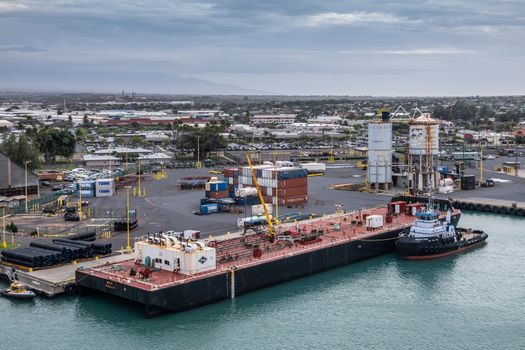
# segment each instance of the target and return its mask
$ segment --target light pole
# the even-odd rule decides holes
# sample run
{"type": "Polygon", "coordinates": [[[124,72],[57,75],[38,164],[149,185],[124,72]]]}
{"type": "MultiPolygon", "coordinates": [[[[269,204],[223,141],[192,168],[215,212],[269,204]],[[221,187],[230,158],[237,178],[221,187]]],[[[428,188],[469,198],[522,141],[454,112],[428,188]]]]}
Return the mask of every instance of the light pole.
{"type": "Polygon", "coordinates": [[[201,167],[200,160],[200,135],[198,135],[197,138],[197,162],[196,167],[199,168],[201,167]]]}
{"type": "Polygon", "coordinates": [[[3,249],[7,248],[6,239],[6,234],[5,217],[5,207],[3,208],[2,225],[2,245],[1,245],[3,249]]]}
{"type": "Polygon", "coordinates": [[[130,187],[128,186],[126,186],[126,208],[127,228],[127,245],[126,250],[129,252],[131,252],[130,240],[130,202],[129,195],[130,187]]]}
{"type": "Polygon", "coordinates": [[[32,161],[26,161],[28,160],[24,161],[25,167],[25,211],[27,214],[28,210],[28,164],[32,161]]]}
{"type": "Polygon", "coordinates": [[[139,157],[138,162],[138,196],[142,196],[141,187],[141,162],[139,157]]]}

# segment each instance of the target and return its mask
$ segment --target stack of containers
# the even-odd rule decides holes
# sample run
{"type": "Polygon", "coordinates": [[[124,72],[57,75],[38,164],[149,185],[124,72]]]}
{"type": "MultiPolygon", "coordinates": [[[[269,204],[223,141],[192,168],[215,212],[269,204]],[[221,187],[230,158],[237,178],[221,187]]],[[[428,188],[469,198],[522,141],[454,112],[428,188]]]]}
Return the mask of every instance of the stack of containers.
{"type": "Polygon", "coordinates": [[[271,187],[268,187],[268,194],[271,198],[273,204],[286,205],[293,205],[306,203],[308,199],[308,186],[307,177],[308,173],[306,169],[288,167],[284,168],[278,168],[273,171],[271,177],[272,175],[271,187]]]}
{"type": "Polygon", "coordinates": [[[238,187],[239,181],[238,183],[239,177],[239,169],[237,168],[225,168],[223,172],[224,176],[224,181],[228,183],[228,196],[232,199],[235,195],[235,191],[238,187]]]}
{"type": "Polygon", "coordinates": [[[76,188],[77,192],[78,195],[87,198],[95,197],[95,181],[89,180],[91,181],[79,181],[76,188]]]}
{"type": "Polygon", "coordinates": [[[205,190],[206,190],[205,194],[206,198],[214,199],[227,198],[228,196],[228,183],[225,181],[213,181],[205,184],[205,190]]]}
{"type": "Polygon", "coordinates": [[[97,179],[95,185],[95,196],[98,197],[109,197],[114,196],[115,192],[115,184],[114,179],[110,178],[112,179],[97,179]]]}
{"type": "MultiPolygon", "coordinates": [[[[287,167],[277,168],[266,165],[253,167],[261,193],[267,203],[277,204],[282,205],[292,205],[307,203],[308,195],[307,170],[295,167],[287,167]]],[[[224,171],[226,181],[234,183],[238,183],[239,188],[235,191],[237,198],[242,194],[257,194],[251,190],[247,190],[241,191],[242,188],[250,188],[255,187],[252,180],[251,172],[249,167],[241,167],[238,171],[238,178],[235,182],[235,173],[229,169],[224,171]]],[[[249,195],[243,198],[249,198],[249,195]]]]}

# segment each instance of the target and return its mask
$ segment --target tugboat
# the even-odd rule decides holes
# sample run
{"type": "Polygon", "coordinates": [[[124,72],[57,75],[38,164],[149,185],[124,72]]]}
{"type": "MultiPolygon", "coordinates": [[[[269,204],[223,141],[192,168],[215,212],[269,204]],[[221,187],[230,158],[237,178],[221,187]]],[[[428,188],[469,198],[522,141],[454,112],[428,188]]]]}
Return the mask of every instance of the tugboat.
{"type": "Polygon", "coordinates": [[[32,299],[37,295],[32,291],[27,289],[21,284],[17,282],[13,282],[8,289],[2,290],[0,290],[0,294],[6,297],[12,298],[15,299],[32,299]]]}
{"type": "Polygon", "coordinates": [[[439,221],[439,213],[431,209],[431,203],[429,200],[429,204],[426,210],[416,214],[417,219],[407,233],[401,235],[396,242],[396,246],[401,256],[406,259],[415,260],[425,260],[439,258],[459,253],[484,243],[488,237],[487,233],[477,230],[456,228],[451,223],[451,211],[448,212],[446,222],[439,221]]]}

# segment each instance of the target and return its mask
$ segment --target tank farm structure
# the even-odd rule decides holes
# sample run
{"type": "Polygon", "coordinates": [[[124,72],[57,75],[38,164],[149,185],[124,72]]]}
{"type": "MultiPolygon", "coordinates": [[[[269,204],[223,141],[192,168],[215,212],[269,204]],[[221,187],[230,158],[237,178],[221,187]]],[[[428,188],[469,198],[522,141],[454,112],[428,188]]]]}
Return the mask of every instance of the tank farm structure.
{"type": "MultiPolygon", "coordinates": [[[[427,204],[428,198],[409,197],[395,197],[388,205],[364,210],[348,212],[339,211],[334,214],[299,222],[276,225],[274,235],[269,234],[273,229],[272,225],[221,235],[198,241],[187,240],[159,233],[137,238],[135,242],[135,258],[126,261],[76,270],[76,281],[81,294],[100,292],[135,302],[143,306],[148,318],[167,311],[177,312],[235,297],[239,295],[377,256],[395,251],[395,242],[401,232],[408,229],[415,220],[415,213],[427,204]]],[[[449,200],[435,200],[434,204],[438,206],[440,220],[445,220],[448,210],[452,210],[452,224],[457,225],[461,214],[459,210],[452,208],[449,200]]]]}

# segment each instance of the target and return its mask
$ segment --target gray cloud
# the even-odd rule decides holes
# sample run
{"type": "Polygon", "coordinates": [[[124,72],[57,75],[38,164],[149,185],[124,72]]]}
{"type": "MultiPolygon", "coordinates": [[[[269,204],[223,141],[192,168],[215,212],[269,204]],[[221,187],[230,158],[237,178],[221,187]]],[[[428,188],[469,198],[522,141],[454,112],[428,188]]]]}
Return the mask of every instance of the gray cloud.
{"type": "MultiPolygon", "coordinates": [[[[414,86],[413,81],[419,79],[427,81],[425,94],[446,94],[460,88],[463,94],[510,92],[523,93],[521,83],[525,75],[518,65],[525,55],[525,50],[519,45],[525,36],[525,5],[520,1],[479,0],[475,2],[446,0],[364,1],[306,0],[286,3],[281,0],[223,0],[215,1],[155,0],[144,2],[125,0],[104,1],[100,0],[28,0],[10,1],[0,0],[0,42],[7,39],[17,45],[0,45],[0,76],[5,70],[20,77],[17,83],[31,87],[33,81],[24,74],[28,67],[39,67],[40,77],[72,74],[79,71],[106,72],[124,72],[142,77],[161,74],[188,76],[277,93],[315,93],[396,94],[400,91],[417,95],[422,89],[414,86]],[[476,82],[479,75],[491,78],[482,85],[476,82]],[[385,83],[379,88],[376,83],[380,75],[385,83]],[[443,78],[462,80],[461,85],[443,78]],[[411,77],[405,83],[399,76],[411,77]]],[[[86,84],[86,90],[104,89],[91,79],[86,84]]],[[[151,90],[152,82],[144,78],[144,90],[151,90]]],[[[3,83],[0,79],[0,88],[10,88],[3,83]]],[[[122,79],[123,86],[129,80],[122,79]]]]}

